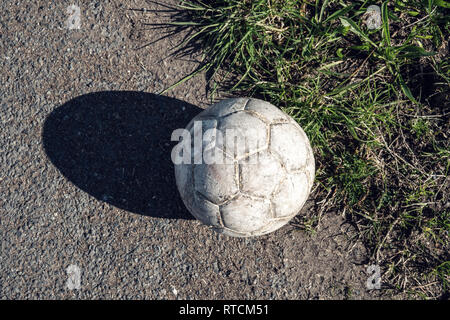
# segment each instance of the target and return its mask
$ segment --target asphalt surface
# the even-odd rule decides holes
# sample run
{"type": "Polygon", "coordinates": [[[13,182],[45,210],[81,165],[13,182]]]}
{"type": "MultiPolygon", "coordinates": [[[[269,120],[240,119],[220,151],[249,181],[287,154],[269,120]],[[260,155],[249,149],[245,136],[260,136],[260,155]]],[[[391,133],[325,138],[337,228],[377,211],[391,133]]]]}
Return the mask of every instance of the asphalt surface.
{"type": "MultiPolygon", "coordinates": [[[[1,1],[0,34],[0,193],[0,299],[110,299],[263,299],[357,299],[374,297],[376,292],[366,290],[367,268],[364,246],[349,240],[355,234],[351,226],[346,225],[339,214],[323,215],[316,234],[310,235],[292,224],[264,237],[245,239],[231,238],[216,234],[192,218],[182,204],[176,189],[170,155],[171,148],[170,133],[183,126],[208,103],[205,76],[197,77],[177,87],[165,96],[155,94],[196,68],[198,64],[196,56],[174,57],[169,53],[184,36],[177,33],[157,41],[164,35],[162,30],[145,29],[144,22],[158,23],[166,20],[163,13],[150,10],[164,8],[144,1],[80,1],[80,29],[69,29],[67,8],[72,2],[20,1],[1,1]],[[147,12],[129,10],[147,8],[147,12]]],[[[303,210],[318,210],[320,205],[310,200],[303,210]]]]}

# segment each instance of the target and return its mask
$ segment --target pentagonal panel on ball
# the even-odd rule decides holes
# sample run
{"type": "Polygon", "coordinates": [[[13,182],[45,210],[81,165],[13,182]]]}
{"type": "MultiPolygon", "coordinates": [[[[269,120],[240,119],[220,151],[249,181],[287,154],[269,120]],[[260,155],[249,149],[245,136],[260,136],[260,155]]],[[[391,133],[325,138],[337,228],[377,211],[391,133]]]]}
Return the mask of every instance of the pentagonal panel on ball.
{"type": "Polygon", "coordinates": [[[247,103],[245,109],[249,111],[256,112],[260,116],[266,120],[268,124],[273,123],[286,123],[289,121],[289,117],[282,111],[273,105],[268,102],[259,99],[251,98],[247,103]]]}
{"type": "Polygon", "coordinates": [[[239,112],[228,115],[220,120],[217,129],[221,131],[224,138],[224,149],[226,153],[232,156],[236,159],[241,159],[266,148],[268,143],[267,139],[268,131],[268,127],[263,121],[249,113],[243,112],[239,112]]]}
{"type": "Polygon", "coordinates": [[[278,159],[265,150],[261,152],[254,154],[247,158],[246,158],[239,163],[239,170],[241,185],[241,191],[255,196],[266,197],[272,194],[276,187],[284,177],[285,173],[278,159]]]}
{"type": "Polygon", "coordinates": [[[220,148],[222,139],[216,140],[217,124],[217,119],[206,119],[194,118],[194,121],[191,122],[189,131],[191,136],[191,152],[194,163],[198,164],[204,161],[203,157],[206,150],[213,148],[220,148]]]}
{"type": "Polygon", "coordinates": [[[272,198],[272,202],[274,207],[275,217],[277,218],[293,216],[299,212],[303,206],[308,196],[309,192],[309,187],[307,178],[305,173],[297,173],[293,174],[288,174],[284,180],[281,183],[278,189],[272,198]]]}
{"type": "Polygon", "coordinates": [[[224,226],[232,230],[244,233],[250,233],[262,228],[270,218],[270,202],[262,199],[251,198],[244,195],[239,195],[220,207],[220,210],[224,226]]]}
{"type": "Polygon", "coordinates": [[[301,126],[296,122],[292,119],[290,121],[293,125],[293,126],[297,128],[303,137],[303,141],[305,141],[305,145],[307,150],[306,164],[305,171],[307,174],[309,179],[310,185],[311,188],[315,177],[315,164],[314,155],[309,139],[301,126]]]}
{"type": "Polygon", "coordinates": [[[202,164],[194,165],[194,183],[195,189],[213,203],[219,204],[230,198],[238,192],[237,177],[236,167],[235,167],[234,163],[212,164],[202,164]]]}
{"type": "Polygon", "coordinates": [[[303,167],[306,163],[308,152],[306,145],[307,142],[301,132],[293,124],[288,123],[284,124],[271,125],[271,131],[270,150],[276,153],[280,158],[288,171],[297,170],[303,167]]]}
{"type": "Polygon", "coordinates": [[[195,205],[194,209],[192,213],[196,218],[204,223],[204,224],[216,227],[221,227],[219,206],[211,202],[205,198],[197,192],[195,192],[193,199],[195,205]]]}
{"type": "Polygon", "coordinates": [[[214,118],[222,117],[234,112],[239,111],[244,109],[247,102],[249,98],[233,98],[231,99],[226,99],[214,104],[200,113],[198,116],[199,118],[203,118],[216,117],[214,118]]]}

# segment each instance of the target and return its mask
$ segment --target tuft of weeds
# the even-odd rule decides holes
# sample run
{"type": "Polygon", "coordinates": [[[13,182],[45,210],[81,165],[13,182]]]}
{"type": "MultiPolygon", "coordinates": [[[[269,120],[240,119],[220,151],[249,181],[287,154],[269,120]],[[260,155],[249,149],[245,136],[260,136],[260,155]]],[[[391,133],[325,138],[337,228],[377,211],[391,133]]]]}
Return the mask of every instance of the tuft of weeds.
{"type": "Polygon", "coordinates": [[[393,290],[425,298],[446,297],[449,277],[449,236],[450,150],[449,146],[450,124],[450,63],[448,57],[450,32],[449,1],[431,0],[400,0],[372,3],[368,1],[234,0],[180,1],[167,26],[177,31],[184,28],[190,31],[176,53],[200,50],[203,54],[203,62],[197,70],[174,85],[206,70],[214,96],[215,88],[222,87],[235,94],[255,96],[270,101],[295,118],[308,134],[316,155],[317,175],[314,196],[322,212],[340,210],[358,229],[361,237],[371,252],[370,261],[382,265],[384,283],[393,290]],[[382,27],[370,31],[365,24],[367,6],[377,4],[381,6],[382,27]]]}

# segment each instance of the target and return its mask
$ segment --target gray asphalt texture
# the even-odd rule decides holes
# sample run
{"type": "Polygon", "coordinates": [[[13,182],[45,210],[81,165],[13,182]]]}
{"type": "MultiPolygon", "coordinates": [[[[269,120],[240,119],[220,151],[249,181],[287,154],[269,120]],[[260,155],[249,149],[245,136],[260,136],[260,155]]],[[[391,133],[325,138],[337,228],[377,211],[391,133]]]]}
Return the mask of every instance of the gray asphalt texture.
{"type": "MultiPolygon", "coordinates": [[[[337,214],[323,215],[316,234],[311,235],[291,224],[267,236],[248,239],[231,238],[216,234],[192,218],[182,204],[175,186],[170,154],[173,143],[169,140],[172,130],[182,127],[208,103],[205,76],[197,77],[179,86],[163,97],[156,94],[197,67],[197,57],[174,57],[169,54],[184,35],[176,34],[155,42],[163,35],[162,31],[144,29],[143,22],[158,23],[166,19],[162,13],[126,10],[131,8],[164,9],[153,3],[142,1],[79,1],[82,28],[71,30],[66,27],[68,2],[1,1],[0,34],[0,143],[0,299],[282,299],[357,299],[374,297],[378,293],[366,290],[366,253],[362,244],[349,241],[355,231],[337,214]],[[79,267],[81,284],[79,288],[71,288],[67,268],[72,265],[79,267]]],[[[321,206],[310,199],[303,210],[317,210],[321,206]]]]}

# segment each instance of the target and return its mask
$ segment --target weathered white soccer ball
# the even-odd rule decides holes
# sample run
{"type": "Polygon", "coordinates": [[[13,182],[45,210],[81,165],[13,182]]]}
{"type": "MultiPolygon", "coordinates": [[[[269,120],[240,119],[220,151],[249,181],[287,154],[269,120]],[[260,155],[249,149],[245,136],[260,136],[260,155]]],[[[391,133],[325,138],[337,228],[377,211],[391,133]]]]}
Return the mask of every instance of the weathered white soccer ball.
{"type": "Polygon", "coordinates": [[[299,212],[307,199],[313,184],[315,173],[314,156],[307,136],[295,120],[270,103],[258,99],[248,98],[234,98],[221,101],[204,110],[191,121],[186,128],[192,137],[190,144],[193,149],[199,140],[199,123],[201,123],[202,151],[191,152],[186,158],[190,160],[175,165],[176,183],[182,199],[187,208],[196,218],[216,231],[231,236],[243,237],[263,235],[279,229],[299,212]],[[238,138],[234,139],[226,132],[238,132],[238,138]],[[206,161],[207,152],[215,155],[206,161]],[[242,144],[241,137],[246,141],[243,148],[242,144]]]}

